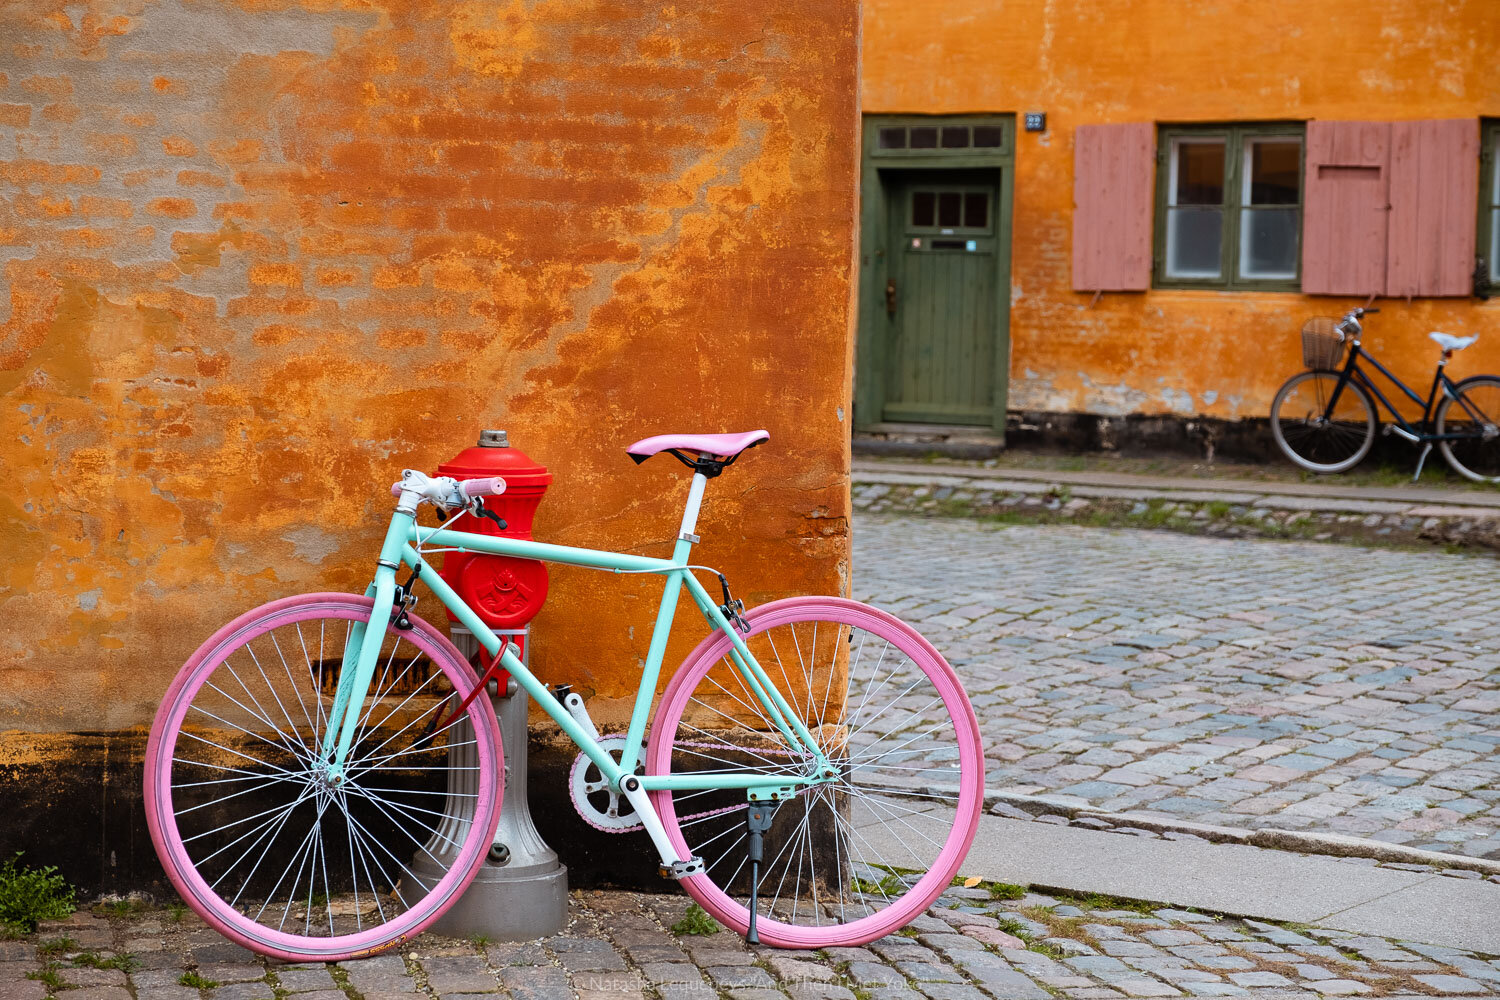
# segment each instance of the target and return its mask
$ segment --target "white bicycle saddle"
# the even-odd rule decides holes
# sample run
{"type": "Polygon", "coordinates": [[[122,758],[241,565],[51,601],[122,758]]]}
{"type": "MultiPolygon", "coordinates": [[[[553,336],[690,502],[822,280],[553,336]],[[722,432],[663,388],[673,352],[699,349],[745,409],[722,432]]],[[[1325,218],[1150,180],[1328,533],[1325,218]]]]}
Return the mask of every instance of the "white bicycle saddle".
{"type": "Polygon", "coordinates": [[[1446,351],[1456,351],[1464,349],[1477,341],[1479,335],[1474,335],[1467,337],[1458,337],[1435,331],[1428,336],[1446,351]]]}

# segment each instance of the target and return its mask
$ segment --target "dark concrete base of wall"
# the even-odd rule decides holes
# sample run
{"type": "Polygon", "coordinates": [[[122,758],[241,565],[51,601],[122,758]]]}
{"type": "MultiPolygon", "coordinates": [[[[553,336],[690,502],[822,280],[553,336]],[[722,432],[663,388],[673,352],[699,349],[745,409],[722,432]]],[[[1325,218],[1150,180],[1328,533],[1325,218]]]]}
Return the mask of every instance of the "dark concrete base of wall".
{"type": "MultiPolygon", "coordinates": [[[[147,732],[136,730],[106,733],[34,734],[15,732],[0,734],[0,847],[0,859],[24,851],[22,863],[31,866],[53,865],[78,889],[81,900],[111,893],[145,892],[162,901],[175,898],[151,843],[142,801],[142,775],[147,732]]],[[[645,833],[607,834],[588,826],[573,809],[565,783],[577,749],[560,734],[541,731],[531,735],[529,779],[533,817],[540,833],[568,866],[571,886],[581,888],[608,886],[667,892],[671,884],[657,875],[657,860],[645,833]]]]}
{"type": "MultiPolygon", "coordinates": [[[[1241,462],[1285,462],[1275,445],[1266,417],[1235,420],[1167,415],[1100,416],[1096,414],[1013,411],[1008,414],[1004,441],[985,428],[879,424],[858,430],[853,437],[854,454],[897,457],[936,456],[970,460],[994,457],[1004,448],[1065,453],[1109,453],[1135,457],[1170,456],[1241,462]]],[[[1366,461],[1413,463],[1419,451],[1398,438],[1380,436],[1366,461]]]]}

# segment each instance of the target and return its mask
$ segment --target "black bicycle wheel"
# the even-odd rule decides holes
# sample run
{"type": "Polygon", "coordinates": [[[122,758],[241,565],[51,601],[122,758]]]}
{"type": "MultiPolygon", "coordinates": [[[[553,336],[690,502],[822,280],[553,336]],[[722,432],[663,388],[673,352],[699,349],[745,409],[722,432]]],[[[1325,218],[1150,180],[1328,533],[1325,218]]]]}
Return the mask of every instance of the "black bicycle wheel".
{"type": "Polygon", "coordinates": [[[1345,471],[1360,462],[1372,447],[1378,425],[1374,403],[1362,387],[1351,381],[1345,384],[1330,415],[1328,408],[1339,380],[1339,373],[1325,371],[1306,371],[1291,378],[1279,389],[1272,403],[1270,420],[1274,439],[1284,454],[1300,467],[1319,473],[1335,473],[1345,471]]]}
{"type": "Polygon", "coordinates": [[[1436,411],[1435,428],[1437,434],[1464,434],[1463,438],[1439,441],[1439,446],[1446,460],[1455,471],[1472,480],[1486,482],[1500,482],[1500,377],[1482,375],[1468,378],[1458,383],[1453,396],[1445,397],[1436,411]]]}

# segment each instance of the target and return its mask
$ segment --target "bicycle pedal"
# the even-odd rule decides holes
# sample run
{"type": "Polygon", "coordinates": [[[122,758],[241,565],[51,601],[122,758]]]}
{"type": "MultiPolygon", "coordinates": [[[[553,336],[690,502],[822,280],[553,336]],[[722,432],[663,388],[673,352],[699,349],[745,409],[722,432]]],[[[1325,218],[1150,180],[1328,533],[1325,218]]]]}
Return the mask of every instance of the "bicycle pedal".
{"type": "Polygon", "coordinates": [[[695,875],[702,874],[705,870],[704,860],[700,857],[693,857],[685,861],[676,861],[668,865],[659,866],[659,874],[664,878],[678,880],[695,875]]]}

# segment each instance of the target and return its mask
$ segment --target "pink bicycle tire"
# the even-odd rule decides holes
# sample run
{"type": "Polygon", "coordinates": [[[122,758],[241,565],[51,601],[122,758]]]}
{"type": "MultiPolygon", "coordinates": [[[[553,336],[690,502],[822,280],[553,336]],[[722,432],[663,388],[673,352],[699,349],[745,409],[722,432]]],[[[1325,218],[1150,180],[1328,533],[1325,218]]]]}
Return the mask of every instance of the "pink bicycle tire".
{"type": "MultiPolygon", "coordinates": [[[[984,789],[984,757],[976,717],[960,682],[950,665],[915,629],[886,612],[848,599],[796,597],[767,604],[746,615],[752,637],[780,625],[815,619],[842,622],[894,642],[935,685],[953,722],[961,773],[953,826],[927,873],[894,902],[873,914],[847,923],[800,927],[758,915],[756,929],[762,941],[777,947],[803,949],[861,945],[899,929],[921,914],[951,883],[973,841],[980,816],[984,789]]],[[[729,652],[731,642],[724,634],[715,631],[690,654],[674,674],[660,699],[646,756],[648,775],[670,774],[677,724],[700,679],[729,652]]],[[[748,930],[749,910],[705,874],[682,879],[686,892],[716,919],[742,934],[748,930]]],[[[685,856],[691,853],[670,792],[652,791],[652,797],[672,844],[685,856]]]]}
{"type": "MultiPolygon", "coordinates": [[[[340,593],[314,593],[285,598],[250,610],[219,630],[192,655],[171,683],[157,712],[147,744],[144,789],[148,829],[166,874],[184,902],[224,937],[251,950],[280,960],[330,962],[370,956],[401,945],[437,920],[467,888],[485,858],[499,820],[503,761],[494,711],[488,698],[475,698],[466,711],[474,730],[479,776],[470,833],[450,870],[417,905],[391,920],[353,934],[324,937],[305,936],[261,926],[229,906],[199,874],[181,840],[173,808],[172,769],[174,748],[191,701],[220,663],[246,643],[283,625],[325,617],[367,621],[373,606],[372,598],[340,593]]],[[[449,639],[419,617],[408,614],[413,629],[400,634],[429,657],[461,698],[469,693],[477,679],[449,639]]]]}

